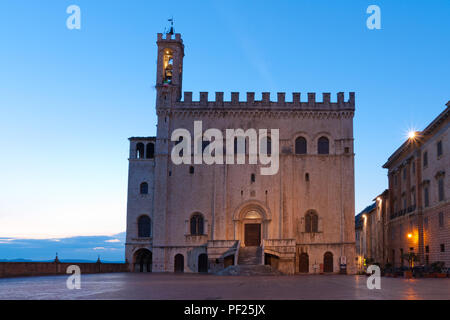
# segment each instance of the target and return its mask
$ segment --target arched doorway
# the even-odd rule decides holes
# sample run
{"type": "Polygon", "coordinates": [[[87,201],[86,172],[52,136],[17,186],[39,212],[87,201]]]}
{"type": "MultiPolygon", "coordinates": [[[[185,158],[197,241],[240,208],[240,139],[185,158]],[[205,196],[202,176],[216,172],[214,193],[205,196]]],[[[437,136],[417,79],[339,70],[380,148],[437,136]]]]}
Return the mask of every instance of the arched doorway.
{"type": "Polygon", "coordinates": [[[150,250],[146,249],[139,249],[135,254],[134,272],[152,272],[152,253],[150,250]]]}
{"type": "Polygon", "coordinates": [[[208,258],[207,254],[200,254],[198,257],[198,272],[201,273],[207,273],[208,271],[208,258]]]}
{"type": "Polygon", "coordinates": [[[309,273],[309,257],[307,253],[301,253],[299,259],[299,272],[302,273],[309,273]]]}
{"type": "Polygon", "coordinates": [[[174,259],[175,260],[174,267],[174,272],[184,273],[184,256],[181,254],[177,254],[174,259]]]}
{"type": "Polygon", "coordinates": [[[330,252],[326,252],[324,255],[324,269],[323,271],[327,273],[332,273],[333,271],[333,254],[330,252]]]}
{"type": "MultiPolygon", "coordinates": [[[[254,200],[244,202],[235,209],[233,214],[234,230],[234,236],[236,240],[240,240],[242,247],[250,246],[251,247],[260,247],[262,243],[263,239],[268,239],[268,231],[272,216],[269,208],[262,202],[254,200]]],[[[255,191],[251,191],[251,193],[255,193],[255,191]]]]}

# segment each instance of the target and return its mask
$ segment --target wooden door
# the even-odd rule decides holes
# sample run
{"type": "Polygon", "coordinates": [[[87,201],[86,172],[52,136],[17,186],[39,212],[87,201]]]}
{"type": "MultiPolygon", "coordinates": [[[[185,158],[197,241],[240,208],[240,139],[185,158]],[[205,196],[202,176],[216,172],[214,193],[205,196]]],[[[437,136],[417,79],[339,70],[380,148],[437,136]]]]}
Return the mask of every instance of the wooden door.
{"type": "Polygon", "coordinates": [[[324,272],[328,272],[329,273],[333,272],[333,254],[330,252],[326,252],[324,256],[324,272]]]}
{"type": "Polygon", "coordinates": [[[207,254],[200,254],[198,258],[198,272],[201,273],[207,273],[208,271],[208,258],[207,254]]]}
{"type": "Polygon", "coordinates": [[[260,246],[261,240],[261,225],[259,224],[245,224],[245,246],[260,246]]]}
{"type": "Polygon", "coordinates": [[[175,256],[174,271],[177,272],[184,272],[184,256],[180,254],[178,254],[175,256]]]}
{"type": "Polygon", "coordinates": [[[299,260],[299,272],[304,273],[309,273],[309,257],[307,253],[301,253],[299,260]]]}

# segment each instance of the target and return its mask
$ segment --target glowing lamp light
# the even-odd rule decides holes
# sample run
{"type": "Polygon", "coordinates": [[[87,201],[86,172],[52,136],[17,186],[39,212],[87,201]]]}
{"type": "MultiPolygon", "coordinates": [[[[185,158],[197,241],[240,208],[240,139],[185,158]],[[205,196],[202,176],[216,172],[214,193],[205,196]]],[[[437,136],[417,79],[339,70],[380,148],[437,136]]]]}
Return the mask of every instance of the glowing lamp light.
{"type": "Polygon", "coordinates": [[[407,236],[408,238],[412,238],[413,234],[412,236],[412,233],[408,233],[407,236]]]}

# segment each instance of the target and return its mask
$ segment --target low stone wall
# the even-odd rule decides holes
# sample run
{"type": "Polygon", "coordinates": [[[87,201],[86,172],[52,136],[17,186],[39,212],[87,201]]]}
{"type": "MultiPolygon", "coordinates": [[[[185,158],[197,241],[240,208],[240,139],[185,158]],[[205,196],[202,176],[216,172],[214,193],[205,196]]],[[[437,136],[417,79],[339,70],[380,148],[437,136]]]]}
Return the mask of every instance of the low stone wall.
{"type": "Polygon", "coordinates": [[[127,272],[129,271],[127,263],[88,263],[46,262],[0,262],[0,278],[14,277],[31,276],[54,275],[68,274],[65,272],[70,265],[75,265],[79,266],[81,270],[81,274],[106,273],[127,272]]]}
{"type": "Polygon", "coordinates": [[[233,255],[233,263],[237,265],[237,257],[239,250],[240,245],[240,241],[236,240],[210,240],[207,244],[208,262],[208,266],[209,272],[214,273],[219,271],[225,268],[228,263],[231,263],[231,261],[227,261],[224,259],[233,255]]]}

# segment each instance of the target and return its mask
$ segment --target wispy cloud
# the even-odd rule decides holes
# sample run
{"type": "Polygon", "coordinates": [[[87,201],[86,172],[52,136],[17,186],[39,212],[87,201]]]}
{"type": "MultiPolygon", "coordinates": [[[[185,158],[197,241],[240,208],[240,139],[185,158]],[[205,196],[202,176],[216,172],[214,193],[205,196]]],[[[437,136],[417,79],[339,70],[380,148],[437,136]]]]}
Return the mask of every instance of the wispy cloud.
{"type": "Polygon", "coordinates": [[[118,239],[112,239],[110,240],[105,240],[105,242],[110,243],[119,243],[122,241],[118,239]]]}

